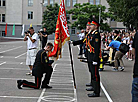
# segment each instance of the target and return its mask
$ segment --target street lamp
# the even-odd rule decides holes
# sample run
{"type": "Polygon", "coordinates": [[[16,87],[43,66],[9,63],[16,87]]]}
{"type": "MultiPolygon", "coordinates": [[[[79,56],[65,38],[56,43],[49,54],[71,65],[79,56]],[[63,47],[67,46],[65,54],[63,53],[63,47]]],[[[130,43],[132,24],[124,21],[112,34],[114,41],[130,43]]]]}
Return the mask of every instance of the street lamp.
{"type": "MultiPolygon", "coordinates": [[[[101,6],[99,9],[99,23],[100,25],[101,16],[101,6]]],[[[100,26],[99,27],[99,33],[100,31],[100,26]]]]}
{"type": "MultiPolygon", "coordinates": [[[[99,23],[100,25],[101,16],[101,7],[100,5],[99,12],[99,23]]],[[[99,4],[101,5],[101,0],[99,0],[99,4]]],[[[100,26],[99,27],[99,33],[100,31],[100,26]]]]}

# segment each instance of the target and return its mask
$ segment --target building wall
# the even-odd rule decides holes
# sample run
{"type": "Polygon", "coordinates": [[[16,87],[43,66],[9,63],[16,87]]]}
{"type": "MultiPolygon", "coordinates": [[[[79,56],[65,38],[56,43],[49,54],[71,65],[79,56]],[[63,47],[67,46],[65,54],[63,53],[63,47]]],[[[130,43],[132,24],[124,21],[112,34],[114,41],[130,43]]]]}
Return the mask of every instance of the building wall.
{"type": "Polygon", "coordinates": [[[23,24],[24,24],[28,25],[32,23],[32,25],[41,25],[42,19],[42,3],[41,5],[42,1],[40,0],[34,0],[33,2],[33,6],[28,6],[28,0],[23,0],[23,24]],[[28,19],[28,11],[33,11],[33,19],[28,19]]]}
{"type": "Polygon", "coordinates": [[[21,26],[22,22],[22,0],[6,0],[6,22],[9,24],[20,24],[21,26]]]}

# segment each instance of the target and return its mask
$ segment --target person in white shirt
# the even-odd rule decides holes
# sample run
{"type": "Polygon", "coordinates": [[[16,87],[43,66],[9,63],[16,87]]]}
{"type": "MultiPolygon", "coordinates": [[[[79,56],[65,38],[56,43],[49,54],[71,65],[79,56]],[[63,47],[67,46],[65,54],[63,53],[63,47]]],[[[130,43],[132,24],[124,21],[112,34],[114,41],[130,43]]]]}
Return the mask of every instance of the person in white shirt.
{"type": "MultiPolygon", "coordinates": [[[[78,34],[79,40],[82,40],[85,36],[84,30],[82,29],[80,34],[78,34]]],[[[80,44],[80,50],[79,55],[82,56],[83,50],[83,44],[80,44]]]]}
{"type": "Polygon", "coordinates": [[[29,31],[25,32],[24,42],[25,41],[27,41],[27,52],[26,65],[28,65],[30,69],[30,72],[25,74],[30,75],[32,75],[33,64],[34,64],[36,56],[37,50],[37,46],[38,34],[34,32],[34,28],[32,26],[31,28],[30,26],[29,31]]]}

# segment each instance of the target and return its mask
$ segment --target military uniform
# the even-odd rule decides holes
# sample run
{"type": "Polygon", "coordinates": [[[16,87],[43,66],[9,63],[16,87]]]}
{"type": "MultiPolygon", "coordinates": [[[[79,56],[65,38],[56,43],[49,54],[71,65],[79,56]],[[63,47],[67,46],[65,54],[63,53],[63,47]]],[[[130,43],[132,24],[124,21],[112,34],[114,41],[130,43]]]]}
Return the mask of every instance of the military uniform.
{"type": "Polygon", "coordinates": [[[16,82],[19,84],[20,84],[18,88],[22,88],[20,87],[22,83],[23,87],[28,87],[32,88],[39,89],[41,84],[41,80],[43,76],[44,73],[46,73],[44,80],[43,80],[41,88],[47,88],[48,85],[51,77],[51,75],[53,71],[53,70],[49,62],[48,56],[48,52],[46,52],[43,48],[41,51],[40,49],[38,53],[37,53],[35,61],[32,72],[32,75],[35,76],[35,83],[26,81],[27,80],[20,80],[16,82]]]}
{"type": "Polygon", "coordinates": [[[91,32],[90,32],[87,38],[86,44],[88,52],[88,62],[89,70],[91,73],[91,83],[94,90],[94,95],[95,93],[98,97],[100,94],[100,80],[99,69],[99,65],[101,54],[100,48],[101,46],[101,40],[100,33],[97,31],[93,31],[91,32]],[[98,63],[97,65],[93,65],[92,61],[93,62],[97,62],[98,63]]]}

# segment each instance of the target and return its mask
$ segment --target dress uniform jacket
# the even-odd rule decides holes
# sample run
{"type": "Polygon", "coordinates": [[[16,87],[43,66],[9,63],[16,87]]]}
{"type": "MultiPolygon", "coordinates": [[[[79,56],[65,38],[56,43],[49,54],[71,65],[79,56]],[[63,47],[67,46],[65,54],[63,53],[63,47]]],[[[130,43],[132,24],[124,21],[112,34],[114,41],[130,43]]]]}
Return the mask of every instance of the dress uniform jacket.
{"type": "Polygon", "coordinates": [[[100,33],[97,31],[93,31],[92,33],[91,31],[87,37],[86,45],[88,50],[88,62],[93,62],[91,61],[98,62],[99,64],[100,60],[100,54],[101,40],[100,33]]]}
{"type": "Polygon", "coordinates": [[[38,53],[37,53],[35,61],[32,72],[32,75],[38,77],[42,77],[43,75],[43,73],[45,73],[48,67],[49,68],[50,67],[48,61],[49,63],[48,55],[47,57],[47,53],[43,48],[41,51],[40,49],[38,53]]]}

